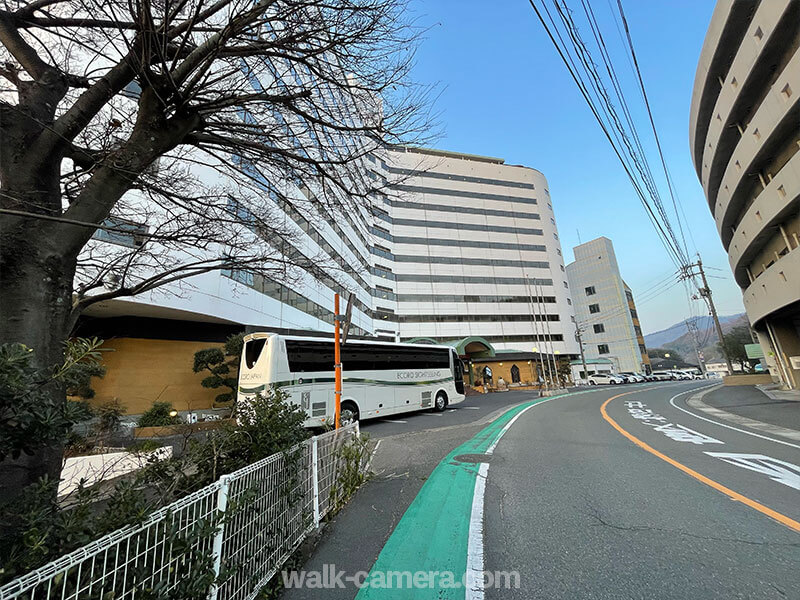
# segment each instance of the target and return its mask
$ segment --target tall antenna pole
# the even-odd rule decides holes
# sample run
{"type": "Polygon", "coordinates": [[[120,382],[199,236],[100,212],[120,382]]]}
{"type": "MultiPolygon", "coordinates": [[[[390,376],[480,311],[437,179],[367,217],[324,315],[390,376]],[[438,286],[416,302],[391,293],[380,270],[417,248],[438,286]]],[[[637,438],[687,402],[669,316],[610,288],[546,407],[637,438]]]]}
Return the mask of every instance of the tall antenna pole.
{"type": "Polygon", "coordinates": [[[550,379],[551,387],[556,388],[557,374],[555,368],[552,343],[550,333],[549,323],[547,317],[546,308],[543,295],[543,288],[534,280],[534,285],[540,304],[540,309],[543,320],[542,329],[545,339],[544,344],[546,352],[549,344],[550,348],[545,358],[550,374],[550,379]]]}
{"type": "MultiPolygon", "coordinates": [[[[538,345],[539,333],[539,327],[536,318],[536,314],[533,305],[534,299],[531,290],[530,278],[527,274],[525,277],[529,301],[529,308],[531,315],[536,339],[538,345]]],[[[546,381],[545,377],[545,373],[542,362],[541,352],[538,352],[536,361],[538,366],[537,373],[537,384],[539,383],[538,379],[539,371],[541,371],[542,379],[546,381]]]]}

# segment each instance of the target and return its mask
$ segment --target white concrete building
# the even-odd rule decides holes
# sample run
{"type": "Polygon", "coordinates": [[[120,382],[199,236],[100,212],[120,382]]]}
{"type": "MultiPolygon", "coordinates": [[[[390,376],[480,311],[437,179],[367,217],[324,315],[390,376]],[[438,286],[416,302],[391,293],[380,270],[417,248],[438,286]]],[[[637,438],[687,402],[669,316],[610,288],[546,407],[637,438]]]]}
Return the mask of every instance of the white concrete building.
{"type": "Polygon", "coordinates": [[[566,270],[572,293],[577,324],[581,329],[585,355],[587,359],[605,358],[612,360],[615,372],[649,372],[650,365],[631,290],[622,279],[611,240],[603,236],[573,248],[575,261],[567,265],[566,270]]]}
{"type": "Polygon", "coordinates": [[[529,167],[505,164],[502,159],[435,150],[405,149],[390,152],[384,167],[396,193],[374,209],[378,218],[373,227],[377,249],[373,251],[375,286],[379,291],[385,289],[402,340],[424,337],[443,342],[478,335],[499,349],[568,354],[577,353],[567,279],[548,184],[543,174],[529,167]]]}

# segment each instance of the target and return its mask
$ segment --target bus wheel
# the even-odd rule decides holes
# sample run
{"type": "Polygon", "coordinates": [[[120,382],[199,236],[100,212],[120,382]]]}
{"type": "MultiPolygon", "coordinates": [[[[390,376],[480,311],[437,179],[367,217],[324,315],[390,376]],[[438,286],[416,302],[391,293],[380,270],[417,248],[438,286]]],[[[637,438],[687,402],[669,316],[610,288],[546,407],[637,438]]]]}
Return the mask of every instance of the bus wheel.
{"type": "Polygon", "coordinates": [[[444,411],[447,406],[447,400],[446,396],[443,392],[439,392],[436,396],[435,400],[434,409],[438,412],[444,411]]]}
{"type": "Polygon", "coordinates": [[[341,403],[340,418],[340,425],[345,426],[353,423],[359,421],[359,412],[357,406],[352,401],[346,401],[341,403]]]}

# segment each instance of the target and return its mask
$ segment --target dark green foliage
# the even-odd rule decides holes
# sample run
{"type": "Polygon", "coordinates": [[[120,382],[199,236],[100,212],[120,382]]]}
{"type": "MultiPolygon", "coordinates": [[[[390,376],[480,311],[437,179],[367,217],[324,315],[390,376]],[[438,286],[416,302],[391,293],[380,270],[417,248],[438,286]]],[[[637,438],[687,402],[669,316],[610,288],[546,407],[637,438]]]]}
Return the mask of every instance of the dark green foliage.
{"type": "Polygon", "coordinates": [[[95,433],[100,439],[106,439],[118,431],[120,427],[122,417],[127,412],[125,407],[116,399],[105,403],[94,409],[94,412],[98,420],[94,427],[95,433]]]}
{"type": "Polygon", "coordinates": [[[0,462],[8,457],[17,458],[22,453],[31,454],[38,449],[53,444],[64,444],[73,425],[91,416],[85,403],[63,401],[51,393],[50,386],[64,386],[81,379],[84,375],[74,376],[76,371],[86,374],[85,365],[99,366],[99,347],[103,340],[78,338],[67,344],[64,364],[52,371],[45,371],[35,368],[33,350],[21,344],[0,344],[0,462]]]}
{"type": "Polygon", "coordinates": [[[296,405],[289,403],[285,392],[274,386],[263,395],[258,395],[248,403],[237,406],[235,416],[238,425],[228,424],[217,430],[210,432],[206,441],[190,449],[194,453],[199,475],[209,482],[216,480],[220,474],[232,471],[298,444],[309,437],[309,431],[302,426],[307,417],[306,413],[296,405]]]}
{"type": "Polygon", "coordinates": [[[731,361],[740,364],[744,371],[749,371],[751,367],[750,359],[747,357],[745,345],[754,343],[750,332],[750,328],[746,325],[739,325],[734,327],[726,334],[724,334],[724,343],[717,342],[717,348],[723,355],[727,354],[731,361]]]}
{"type": "MultiPolygon", "coordinates": [[[[26,490],[25,500],[0,517],[19,524],[17,530],[0,532],[0,584],[39,566],[118,528],[141,521],[150,513],[215,481],[222,475],[279,452],[285,452],[310,436],[303,426],[306,416],[298,407],[286,402],[286,394],[278,389],[272,389],[242,408],[238,415],[239,426],[230,423],[199,438],[192,438],[182,455],[164,459],[154,458],[133,476],[121,479],[101,500],[98,488],[85,489],[81,487],[69,497],[67,502],[58,503],[55,496],[56,482],[44,480],[26,490]]],[[[144,591],[142,598],[202,598],[214,579],[206,550],[189,552],[187,559],[198,576],[181,581],[177,588],[168,592],[160,586],[144,591]]],[[[216,525],[203,521],[171,540],[176,545],[190,546],[205,540],[216,525]]],[[[158,415],[153,421],[161,424],[172,408],[169,403],[156,403],[149,413],[158,415]]],[[[289,452],[284,456],[288,466],[300,459],[302,452],[289,452]]],[[[136,451],[144,452],[154,449],[144,442],[136,451]]],[[[291,505],[292,499],[287,496],[283,500],[291,505]]],[[[248,495],[239,502],[245,505],[248,495]]]]}
{"type": "Polygon", "coordinates": [[[236,334],[229,337],[226,341],[223,348],[210,348],[201,350],[195,353],[194,357],[193,372],[198,373],[206,372],[210,374],[202,380],[201,386],[212,389],[228,388],[215,397],[215,403],[229,403],[236,399],[238,366],[243,346],[243,340],[244,334],[236,334]]]}
{"type": "Polygon", "coordinates": [[[138,427],[154,427],[175,425],[181,422],[178,416],[171,416],[170,413],[175,410],[170,402],[156,401],[146,412],[141,415],[138,422],[138,427]]]}

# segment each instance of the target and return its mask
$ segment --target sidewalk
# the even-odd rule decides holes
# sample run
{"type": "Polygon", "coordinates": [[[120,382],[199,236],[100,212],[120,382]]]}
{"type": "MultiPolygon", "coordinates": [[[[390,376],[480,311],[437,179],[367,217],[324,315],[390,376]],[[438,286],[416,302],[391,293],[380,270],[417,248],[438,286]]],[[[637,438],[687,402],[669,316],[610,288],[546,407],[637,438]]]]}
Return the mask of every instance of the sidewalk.
{"type": "Polygon", "coordinates": [[[722,386],[702,395],[702,402],[711,407],[749,419],[779,427],[800,431],[800,395],[793,392],[765,392],[755,386],[722,386]]]}

